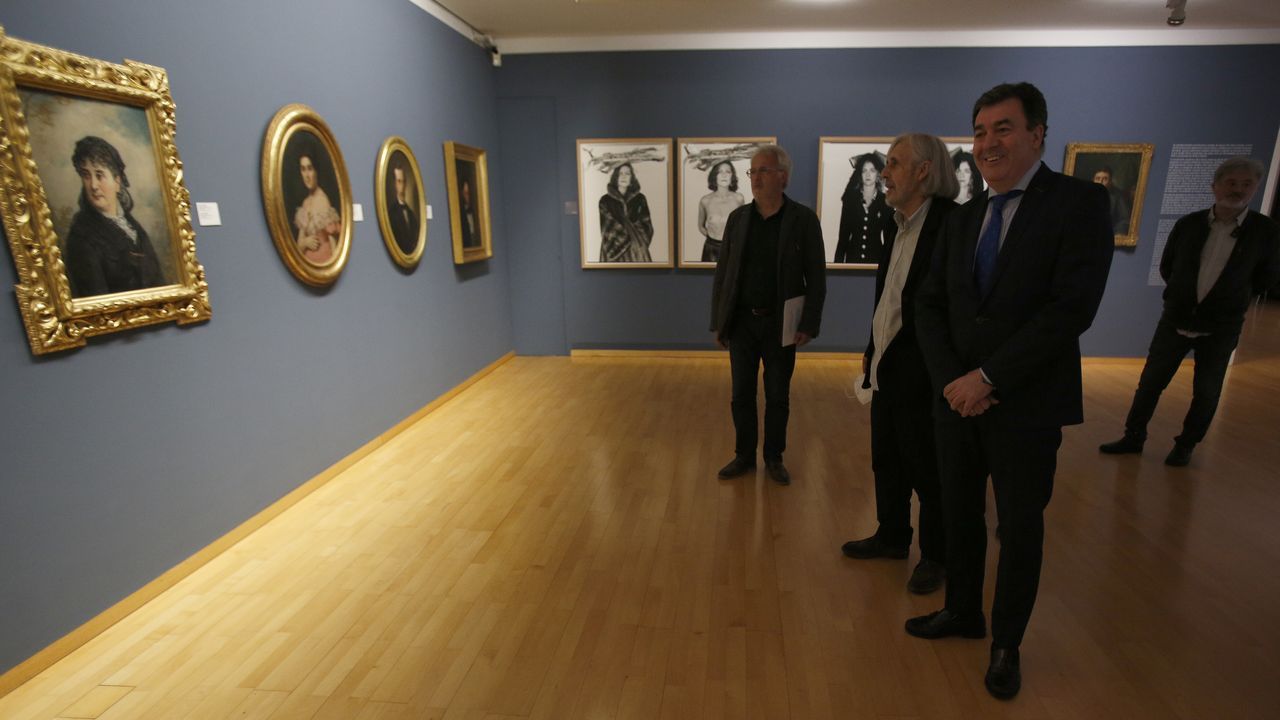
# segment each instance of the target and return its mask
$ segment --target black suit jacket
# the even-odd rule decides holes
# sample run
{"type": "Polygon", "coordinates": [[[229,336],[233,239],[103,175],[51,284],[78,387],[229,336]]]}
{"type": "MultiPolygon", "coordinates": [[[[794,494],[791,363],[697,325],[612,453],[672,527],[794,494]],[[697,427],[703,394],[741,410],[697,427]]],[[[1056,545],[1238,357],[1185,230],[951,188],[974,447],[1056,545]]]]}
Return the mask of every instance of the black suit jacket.
{"type": "Polygon", "coordinates": [[[1219,277],[1201,302],[1197,299],[1197,287],[1202,252],[1210,230],[1209,213],[1207,209],[1180,218],[1170,233],[1160,264],[1161,275],[1165,281],[1163,321],[1173,324],[1176,328],[1196,332],[1216,333],[1220,332],[1239,333],[1252,296],[1269,289],[1280,277],[1280,233],[1275,222],[1263,215],[1250,210],[1236,233],[1236,243],[1219,277]]]}
{"type": "Polygon", "coordinates": [[[417,215],[412,207],[395,202],[394,198],[388,210],[388,218],[390,222],[393,238],[400,250],[407,255],[412,254],[417,246],[420,226],[417,215]],[[405,211],[408,217],[406,222],[405,211]]]}
{"type": "MultiPolygon", "coordinates": [[[[906,399],[927,401],[932,395],[928,371],[916,335],[916,317],[915,297],[929,270],[937,239],[949,214],[958,206],[950,199],[934,197],[924,219],[902,291],[902,326],[887,348],[877,349],[874,343],[874,328],[864,353],[868,368],[878,351],[882,354],[877,368],[878,392],[883,399],[906,399]]],[[[878,307],[883,294],[890,262],[897,240],[897,224],[886,235],[884,250],[877,269],[874,307],[878,307]]],[[[864,379],[864,388],[870,388],[870,376],[864,379]]]]}
{"type": "MultiPolygon", "coordinates": [[[[793,201],[784,195],[778,249],[776,312],[780,313],[785,299],[803,295],[805,300],[798,330],[812,337],[818,337],[825,295],[825,250],[818,218],[811,209],[793,201]]],[[[727,342],[735,310],[738,304],[743,263],[744,248],[756,203],[752,202],[735,209],[726,221],[721,252],[715,270],[711,308],[711,330],[723,341],[727,342]]]]}
{"type": "Polygon", "coordinates": [[[1053,172],[1041,163],[1020,202],[998,257],[991,290],[980,298],[973,272],[976,247],[990,191],[950,214],[938,243],[929,276],[916,301],[917,334],[936,393],[935,416],[941,420],[960,420],[943,399],[942,390],[949,382],[980,367],[994,385],[998,402],[983,415],[1029,427],[1056,427],[1083,422],[1081,367],[1078,337],[1091,325],[1103,295],[1114,249],[1108,195],[1102,186],[1053,172]]]}

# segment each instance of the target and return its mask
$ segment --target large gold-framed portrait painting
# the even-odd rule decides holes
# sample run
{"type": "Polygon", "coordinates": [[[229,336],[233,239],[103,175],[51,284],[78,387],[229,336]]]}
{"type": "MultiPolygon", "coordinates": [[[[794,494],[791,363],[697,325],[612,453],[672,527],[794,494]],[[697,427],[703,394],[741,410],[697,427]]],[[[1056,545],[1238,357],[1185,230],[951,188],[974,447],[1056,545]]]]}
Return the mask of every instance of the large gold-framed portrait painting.
{"type": "Polygon", "coordinates": [[[487,163],[487,153],[482,149],[449,141],[444,143],[447,188],[453,244],[453,255],[455,264],[462,264],[485,260],[493,256],[487,163]]]}
{"type": "Polygon", "coordinates": [[[1086,143],[1072,142],[1067,145],[1064,164],[1064,174],[1102,185],[1107,190],[1115,247],[1133,247],[1137,245],[1144,198],[1155,145],[1148,143],[1086,143]]]}
{"type": "Polygon", "coordinates": [[[415,155],[404,139],[394,135],[383,142],[378,155],[374,189],[379,223],[386,247],[397,265],[407,270],[416,267],[422,256],[427,238],[426,199],[424,185],[415,155]]]}
{"type": "Polygon", "coordinates": [[[331,285],[342,272],[348,257],[353,233],[352,194],[345,164],[337,142],[325,121],[311,108],[302,104],[289,104],[280,109],[269,123],[264,140],[261,168],[264,207],[274,244],[289,270],[301,281],[314,286],[331,285]]]}
{"type": "Polygon", "coordinates": [[[88,337],[163,322],[190,323],[210,318],[207,281],[195,253],[195,234],[190,221],[190,202],[174,140],[175,110],[164,69],[129,60],[115,64],[7,37],[0,27],[0,212],[19,279],[15,291],[32,351],[36,355],[83,346],[88,337]]]}

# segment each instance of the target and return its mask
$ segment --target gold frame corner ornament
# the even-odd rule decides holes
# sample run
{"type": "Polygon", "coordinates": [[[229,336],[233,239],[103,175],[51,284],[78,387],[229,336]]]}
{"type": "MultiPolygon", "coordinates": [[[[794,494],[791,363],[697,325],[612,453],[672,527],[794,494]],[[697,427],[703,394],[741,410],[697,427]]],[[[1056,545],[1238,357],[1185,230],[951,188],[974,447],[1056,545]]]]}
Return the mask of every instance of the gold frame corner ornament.
{"type": "Polygon", "coordinates": [[[493,257],[489,186],[487,166],[487,152],[482,149],[451,141],[445,141],[444,147],[446,178],[454,264],[458,265],[485,260],[493,257]],[[479,246],[470,248],[463,245],[456,164],[458,160],[471,161],[476,167],[476,202],[481,239],[479,246]]]}
{"type": "Polygon", "coordinates": [[[183,324],[205,321],[212,317],[205,270],[197,259],[189,193],[183,181],[184,171],[175,142],[176,110],[165,69],[126,59],[121,65],[9,37],[0,26],[0,210],[18,278],[14,289],[32,353],[39,355],[85,346],[89,337],[170,321],[183,324]],[[74,297],[41,170],[36,161],[19,87],[66,97],[67,101],[90,100],[141,110],[145,114],[152,164],[140,171],[155,173],[167,233],[156,241],[166,242],[175,282],[118,292],[74,297]]]}
{"type": "Polygon", "coordinates": [[[401,136],[390,136],[381,145],[377,158],[374,183],[374,196],[379,227],[385,244],[394,262],[399,266],[406,269],[413,269],[419,264],[424,253],[428,234],[426,190],[415,154],[401,136]],[[420,220],[418,237],[413,252],[406,254],[395,241],[388,212],[385,184],[392,158],[397,151],[405,156],[418,190],[415,210],[420,220]]]}
{"type": "Polygon", "coordinates": [[[272,239],[281,257],[292,274],[304,283],[319,287],[330,285],[335,282],[343,270],[349,257],[353,233],[352,193],[346,166],[339,145],[322,117],[306,104],[294,103],[282,107],[272,118],[265,133],[261,166],[263,202],[272,239]],[[296,244],[282,185],[284,155],[289,142],[297,132],[308,132],[320,142],[332,163],[339,196],[332,206],[340,212],[340,228],[334,258],[322,265],[312,263],[303,257],[296,244]]]}

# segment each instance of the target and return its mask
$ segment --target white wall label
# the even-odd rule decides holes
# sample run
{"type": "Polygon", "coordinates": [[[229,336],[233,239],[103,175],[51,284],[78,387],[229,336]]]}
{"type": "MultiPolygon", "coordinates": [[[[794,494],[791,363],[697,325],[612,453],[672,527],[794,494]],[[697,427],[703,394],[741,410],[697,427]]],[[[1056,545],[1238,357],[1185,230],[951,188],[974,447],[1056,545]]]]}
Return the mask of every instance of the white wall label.
{"type": "Polygon", "coordinates": [[[358,203],[353,203],[353,222],[361,222],[364,220],[362,204],[358,203]]]}
{"type": "Polygon", "coordinates": [[[215,202],[196,202],[197,219],[201,226],[221,226],[221,222],[218,204],[215,202]]]}

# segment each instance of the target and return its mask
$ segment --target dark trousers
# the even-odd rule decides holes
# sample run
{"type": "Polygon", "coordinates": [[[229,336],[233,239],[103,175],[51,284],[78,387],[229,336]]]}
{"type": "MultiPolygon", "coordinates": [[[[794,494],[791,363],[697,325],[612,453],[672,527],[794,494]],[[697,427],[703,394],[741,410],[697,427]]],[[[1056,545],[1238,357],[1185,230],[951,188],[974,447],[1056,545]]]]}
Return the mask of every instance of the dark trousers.
{"type": "Polygon", "coordinates": [[[1216,333],[1194,338],[1180,335],[1172,324],[1162,321],[1157,325],[1133,401],[1126,420],[1126,433],[1142,439],[1146,439],[1148,423],[1153,415],[1160,396],[1174,376],[1186,354],[1194,349],[1194,367],[1192,401],[1184,419],[1182,434],[1175,439],[1181,444],[1194,445],[1203,439],[1215,414],[1231,354],[1237,346],[1240,333],[1216,333]]]}
{"type": "Polygon", "coordinates": [[[946,609],[959,614],[982,613],[987,534],[985,518],[987,476],[991,477],[1001,538],[991,622],[993,645],[1013,649],[1020,645],[1036,599],[1042,562],[1044,527],[1043,514],[1052,494],[1057,452],[1063,435],[1060,428],[1027,428],[983,417],[938,423],[937,434],[947,545],[946,609]]]}
{"type": "Polygon", "coordinates": [[[923,558],[944,563],[946,556],[938,466],[930,399],[886,399],[883,393],[875,392],[871,405],[871,443],[878,526],[876,534],[886,545],[905,547],[911,544],[913,532],[911,524],[911,494],[914,489],[919,500],[920,551],[923,558]]]}
{"type": "Polygon", "coordinates": [[[789,416],[789,388],[796,361],[796,345],[782,346],[780,317],[775,313],[761,318],[748,311],[738,310],[730,330],[729,345],[732,380],[731,408],[736,432],[735,455],[754,461],[758,440],[757,379],[761,362],[764,369],[765,412],[763,457],[766,462],[781,461],[786,444],[786,429],[789,416]]]}

